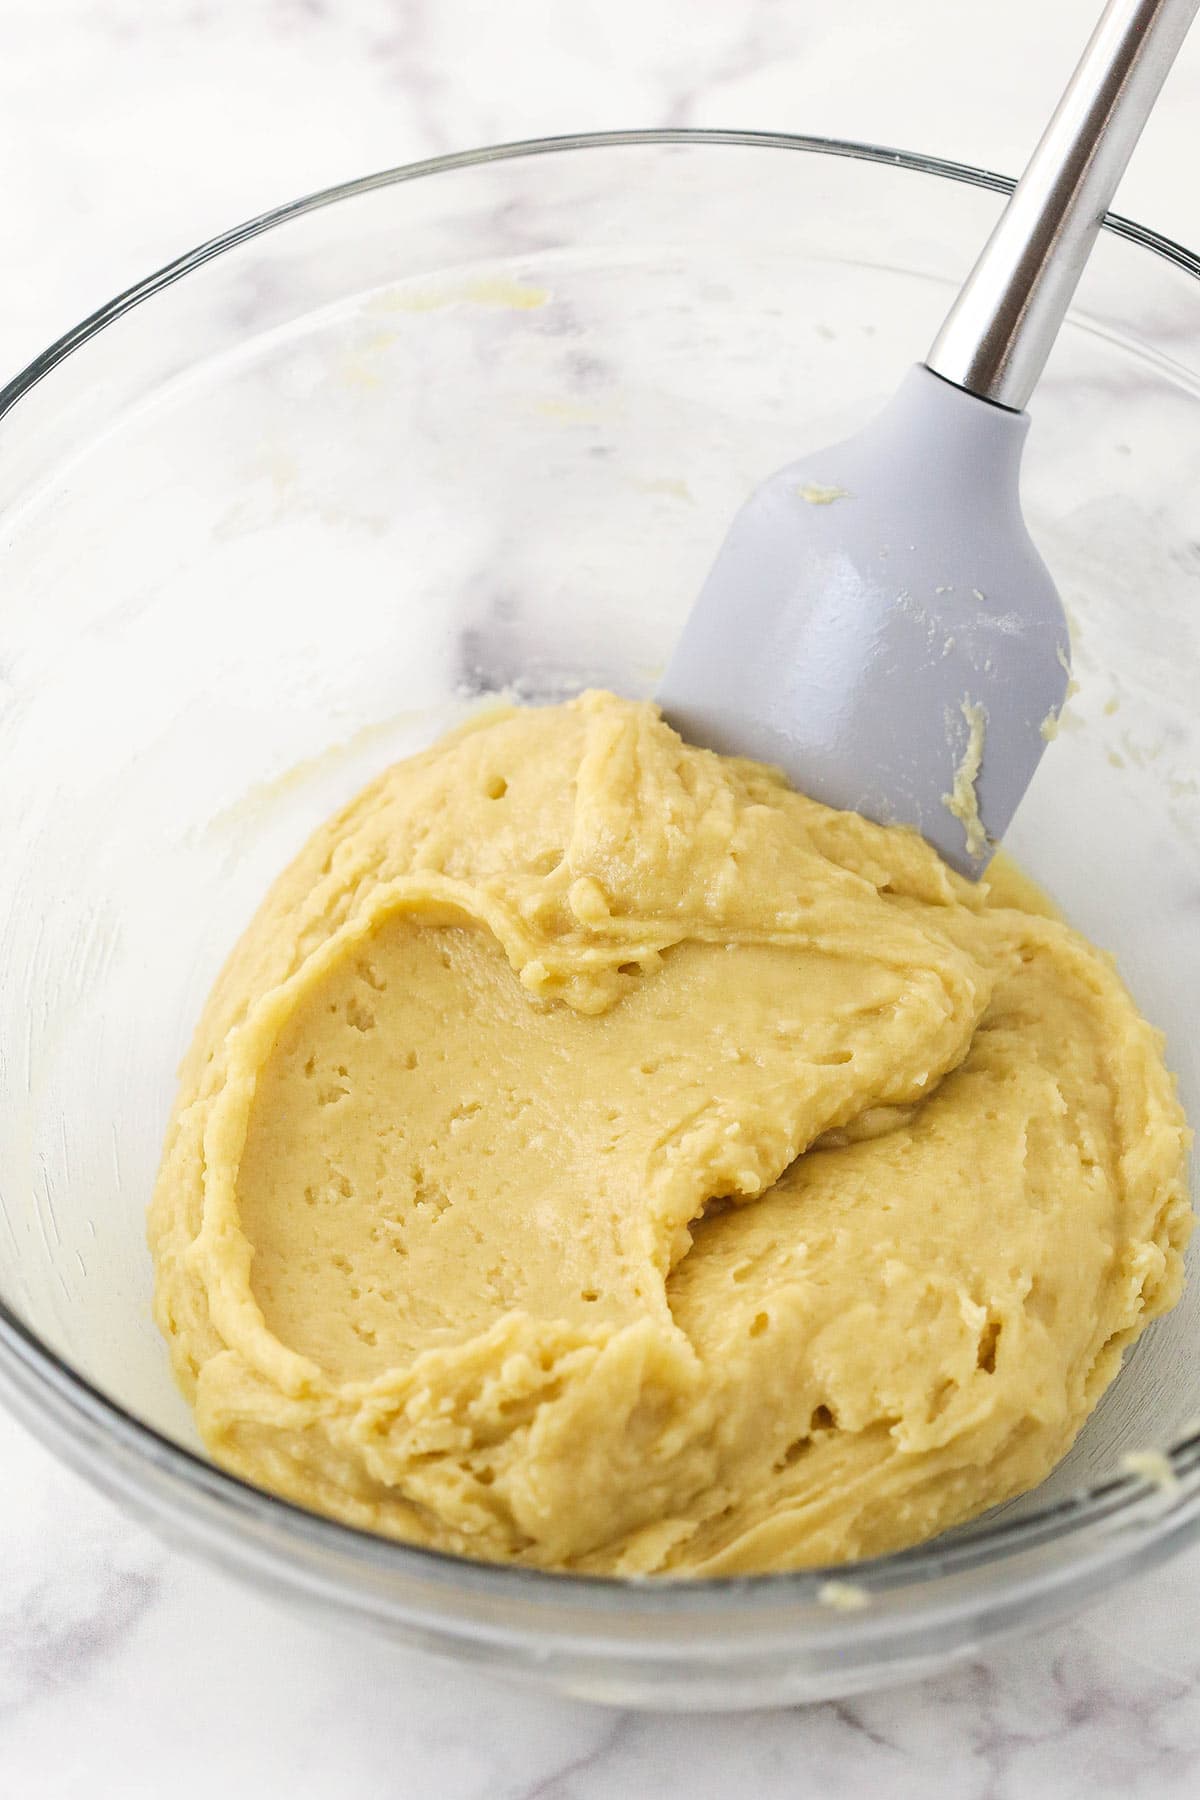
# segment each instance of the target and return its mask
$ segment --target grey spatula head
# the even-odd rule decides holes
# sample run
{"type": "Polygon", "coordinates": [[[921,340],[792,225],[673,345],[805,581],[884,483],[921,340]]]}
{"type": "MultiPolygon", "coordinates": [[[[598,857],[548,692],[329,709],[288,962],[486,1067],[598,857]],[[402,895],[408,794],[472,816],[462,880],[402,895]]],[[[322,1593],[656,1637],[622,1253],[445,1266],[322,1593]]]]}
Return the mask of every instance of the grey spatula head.
{"type": "Polygon", "coordinates": [[[801,789],[826,803],[917,828],[961,873],[979,875],[1007,826],[1053,731],[1068,687],[1069,643],[1061,602],[1024,526],[1019,503],[1019,461],[1029,421],[1023,412],[1063,318],[1112,195],[1200,0],[1109,0],[1062,100],[930,351],[882,414],[851,440],[796,462],[769,479],[741,509],[685,629],[658,696],[668,719],[691,741],[777,763],[801,789]]]}
{"type": "Polygon", "coordinates": [[[886,410],[853,439],[787,466],[756,490],[734,521],[667,670],[658,696],[668,719],[691,741],[780,765],[797,787],[830,805],[857,810],[880,822],[912,824],[962,873],[980,873],[1033,775],[1066,694],[1069,636],[1057,591],[1023,524],[1018,497],[1019,466],[1028,417],[981,401],[920,367],[913,369],[886,410]]]}

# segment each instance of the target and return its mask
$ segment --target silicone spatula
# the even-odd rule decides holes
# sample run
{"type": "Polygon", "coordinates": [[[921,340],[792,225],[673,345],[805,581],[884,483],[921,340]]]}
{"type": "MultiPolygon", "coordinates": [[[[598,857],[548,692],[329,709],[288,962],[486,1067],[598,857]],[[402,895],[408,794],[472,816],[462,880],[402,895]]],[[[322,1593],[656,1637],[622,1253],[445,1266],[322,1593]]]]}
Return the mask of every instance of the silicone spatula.
{"type": "Polygon", "coordinates": [[[676,648],[657,697],[668,719],[692,742],[778,764],[798,788],[831,805],[917,828],[960,873],[981,875],[1034,773],[1066,695],[1071,647],[1062,602],[1025,526],[1019,496],[1020,461],[1030,421],[1024,409],[1051,349],[1111,198],[1200,0],[1110,0],[1052,118],[924,362],[910,370],[890,403],[856,437],[793,462],[759,487],[738,513],[676,648]]]}

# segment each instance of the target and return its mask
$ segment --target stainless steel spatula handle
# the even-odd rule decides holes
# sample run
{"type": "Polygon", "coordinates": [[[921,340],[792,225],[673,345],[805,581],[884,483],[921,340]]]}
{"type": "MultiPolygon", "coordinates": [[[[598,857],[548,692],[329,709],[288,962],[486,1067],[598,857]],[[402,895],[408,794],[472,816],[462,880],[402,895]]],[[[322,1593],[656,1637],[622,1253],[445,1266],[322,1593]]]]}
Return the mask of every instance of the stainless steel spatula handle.
{"type": "Polygon", "coordinates": [[[1200,7],[1200,0],[1109,0],[1066,90],[1010,200],[932,345],[925,364],[932,372],[979,397],[1019,412],[1026,406],[1060,327],[1105,214],[1163,82],[1200,7]]]}

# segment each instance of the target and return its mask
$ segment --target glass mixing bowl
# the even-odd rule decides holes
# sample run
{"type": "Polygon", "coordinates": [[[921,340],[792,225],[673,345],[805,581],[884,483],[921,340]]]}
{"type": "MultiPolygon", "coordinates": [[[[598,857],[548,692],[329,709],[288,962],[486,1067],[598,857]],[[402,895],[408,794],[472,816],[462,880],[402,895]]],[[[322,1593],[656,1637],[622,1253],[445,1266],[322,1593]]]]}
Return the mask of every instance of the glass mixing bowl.
{"type": "MultiPolygon", "coordinates": [[[[396,170],[283,207],[184,257],[87,320],[0,394],[0,754],[0,1048],[5,1126],[0,1134],[0,1377],[18,1414],[66,1459],[160,1530],[240,1575],[329,1617],[582,1695],[631,1704],[724,1707],[821,1698],[927,1672],[1005,1632],[1049,1621],[1192,1539],[1200,1516],[1198,1286],[1146,1336],[1063,1466],[1034,1494],[930,1546],[854,1569],[869,1604],[850,1613],[829,1604],[822,1572],[680,1585],[578,1579],[475,1564],[359,1534],[252,1489],[205,1460],[153,1324],[143,1222],[178,1063],[213,976],[274,875],[317,824],[371,776],[500,690],[543,701],[593,683],[648,694],[734,508],[756,479],[863,421],[922,352],[1009,185],[982,172],[865,146],[746,134],[663,132],[521,144],[396,170]],[[1124,1473],[1127,1452],[1168,1449],[1170,1481],[1124,1473]]],[[[1164,1029],[1192,1116],[1200,1119],[1200,728],[1200,263],[1177,247],[1115,218],[1102,237],[1037,398],[1025,481],[1028,519],[1070,606],[1080,691],[1019,815],[1010,845],[1085,932],[1114,951],[1144,1010],[1164,1029]]]]}

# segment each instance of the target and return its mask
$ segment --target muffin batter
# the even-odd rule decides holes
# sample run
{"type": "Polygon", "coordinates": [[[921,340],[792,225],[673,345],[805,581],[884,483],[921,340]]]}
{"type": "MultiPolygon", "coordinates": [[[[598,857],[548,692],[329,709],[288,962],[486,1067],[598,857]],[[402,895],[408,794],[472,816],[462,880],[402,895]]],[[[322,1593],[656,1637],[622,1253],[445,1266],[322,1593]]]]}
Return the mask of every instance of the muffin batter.
{"type": "Polygon", "coordinates": [[[471,1556],[593,1571],[725,1573],[850,1560],[913,1544],[1039,1482],[1067,1449],[1140,1329],[1178,1297],[1190,1211],[1184,1190],[1185,1127],[1159,1047],[1105,957],[1027,898],[958,879],[916,835],[818,806],[769,769],[685,746],[651,707],[592,692],[564,707],[497,713],[388,771],[317,834],[269,895],[217,984],[186,1063],[150,1218],[159,1322],[211,1453],[250,1480],[354,1524],[471,1556]]]}

